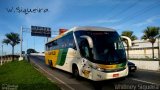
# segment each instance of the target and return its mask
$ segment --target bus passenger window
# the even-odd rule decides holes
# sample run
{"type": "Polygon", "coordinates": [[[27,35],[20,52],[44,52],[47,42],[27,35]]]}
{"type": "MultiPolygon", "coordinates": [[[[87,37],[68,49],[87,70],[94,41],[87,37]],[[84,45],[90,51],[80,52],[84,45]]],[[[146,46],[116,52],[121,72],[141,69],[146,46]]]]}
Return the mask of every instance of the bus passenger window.
{"type": "Polygon", "coordinates": [[[88,42],[87,40],[83,40],[82,42],[81,40],[80,46],[80,50],[81,56],[88,59],[91,58],[91,53],[88,42]]]}

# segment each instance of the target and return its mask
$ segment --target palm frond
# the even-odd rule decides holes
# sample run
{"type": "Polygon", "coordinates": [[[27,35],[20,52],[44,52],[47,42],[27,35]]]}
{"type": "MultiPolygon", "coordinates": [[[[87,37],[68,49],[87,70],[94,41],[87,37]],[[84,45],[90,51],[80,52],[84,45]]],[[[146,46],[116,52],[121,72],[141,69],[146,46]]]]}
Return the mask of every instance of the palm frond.
{"type": "Polygon", "coordinates": [[[137,38],[134,34],[133,36],[133,31],[128,31],[130,30],[126,31],[123,31],[121,35],[121,36],[125,36],[129,37],[132,41],[137,39],[137,38]]]}
{"type": "MultiPolygon", "coordinates": [[[[7,38],[3,40],[6,40],[10,41],[8,44],[12,45],[10,46],[15,46],[15,45],[20,43],[20,40],[19,35],[20,34],[16,33],[10,32],[12,33],[9,33],[5,35],[6,37],[7,38]]],[[[7,42],[8,41],[6,41],[6,42],[7,42]]]]}
{"type": "Polygon", "coordinates": [[[160,27],[159,29],[159,27],[155,27],[151,26],[149,27],[148,27],[143,31],[144,35],[140,38],[147,40],[145,39],[149,39],[149,42],[154,43],[155,41],[154,37],[159,34],[160,27]]]}
{"type": "Polygon", "coordinates": [[[8,39],[3,39],[2,43],[7,44],[8,45],[11,41],[8,39]]]}

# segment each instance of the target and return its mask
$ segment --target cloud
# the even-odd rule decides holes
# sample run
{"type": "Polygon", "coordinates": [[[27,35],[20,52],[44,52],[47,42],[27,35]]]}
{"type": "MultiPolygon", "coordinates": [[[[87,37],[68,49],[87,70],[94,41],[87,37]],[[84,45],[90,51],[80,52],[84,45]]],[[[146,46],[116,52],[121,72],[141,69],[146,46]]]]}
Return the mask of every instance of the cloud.
{"type": "Polygon", "coordinates": [[[144,22],[137,23],[132,26],[138,26],[138,27],[148,24],[150,24],[159,19],[160,19],[160,15],[156,16],[146,19],[144,22]]]}
{"type": "Polygon", "coordinates": [[[109,19],[104,19],[102,20],[98,20],[94,22],[99,23],[113,23],[121,21],[118,19],[111,19],[113,20],[109,19]]]}
{"type": "Polygon", "coordinates": [[[82,26],[86,25],[84,26],[89,25],[99,25],[110,24],[115,23],[120,21],[120,19],[105,19],[99,18],[101,19],[96,19],[92,20],[88,19],[89,20],[83,20],[69,21],[65,22],[65,21],[58,24],[57,25],[61,27],[62,26],[74,26],[77,25],[75,26],[79,25],[77,26],[81,25],[79,26],[84,25],[82,26]]]}
{"type": "Polygon", "coordinates": [[[82,23],[91,24],[106,24],[115,23],[120,21],[120,19],[96,19],[98,20],[94,20],[82,21],[82,23]]]}
{"type": "Polygon", "coordinates": [[[104,6],[105,5],[106,6],[106,5],[112,6],[113,5],[121,4],[121,5],[123,4],[124,5],[133,3],[136,2],[134,0],[123,0],[123,3],[122,3],[122,0],[79,0],[79,1],[76,0],[71,0],[72,1],[72,3],[76,3],[75,5],[78,5],[78,6],[92,6],[92,5],[101,5],[101,6],[104,6]],[[78,3],[77,3],[78,2],[78,3]]]}

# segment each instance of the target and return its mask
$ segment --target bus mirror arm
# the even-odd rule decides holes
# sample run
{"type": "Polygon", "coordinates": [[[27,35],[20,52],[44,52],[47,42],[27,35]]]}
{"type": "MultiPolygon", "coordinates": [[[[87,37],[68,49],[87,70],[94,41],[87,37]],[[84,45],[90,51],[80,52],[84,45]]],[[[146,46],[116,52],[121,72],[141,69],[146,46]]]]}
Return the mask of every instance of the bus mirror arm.
{"type": "Polygon", "coordinates": [[[79,37],[86,39],[88,42],[90,48],[93,48],[93,41],[91,37],[86,35],[84,35],[79,37]]]}
{"type": "Polygon", "coordinates": [[[121,38],[123,38],[127,40],[128,42],[129,47],[133,46],[132,45],[132,42],[130,38],[126,36],[121,36],[121,38]]]}

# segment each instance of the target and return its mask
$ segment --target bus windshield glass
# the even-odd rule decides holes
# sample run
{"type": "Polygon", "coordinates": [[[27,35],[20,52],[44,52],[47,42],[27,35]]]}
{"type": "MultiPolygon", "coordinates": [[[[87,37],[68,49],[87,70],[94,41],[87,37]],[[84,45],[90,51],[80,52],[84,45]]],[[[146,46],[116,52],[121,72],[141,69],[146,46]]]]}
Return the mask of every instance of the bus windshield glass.
{"type": "MultiPolygon", "coordinates": [[[[94,63],[109,64],[116,64],[126,62],[126,56],[124,47],[119,35],[118,34],[116,31],[85,31],[81,30],[83,31],[76,31],[75,34],[79,45],[81,41],[80,36],[86,35],[91,37],[93,41],[93,48],[88,50],[93,50],[88,53],[91,53],[90,56],[91,61],[96,62],[94,63]]],[[[83,45],[85,45],[84,43],[83,45]]]]}

